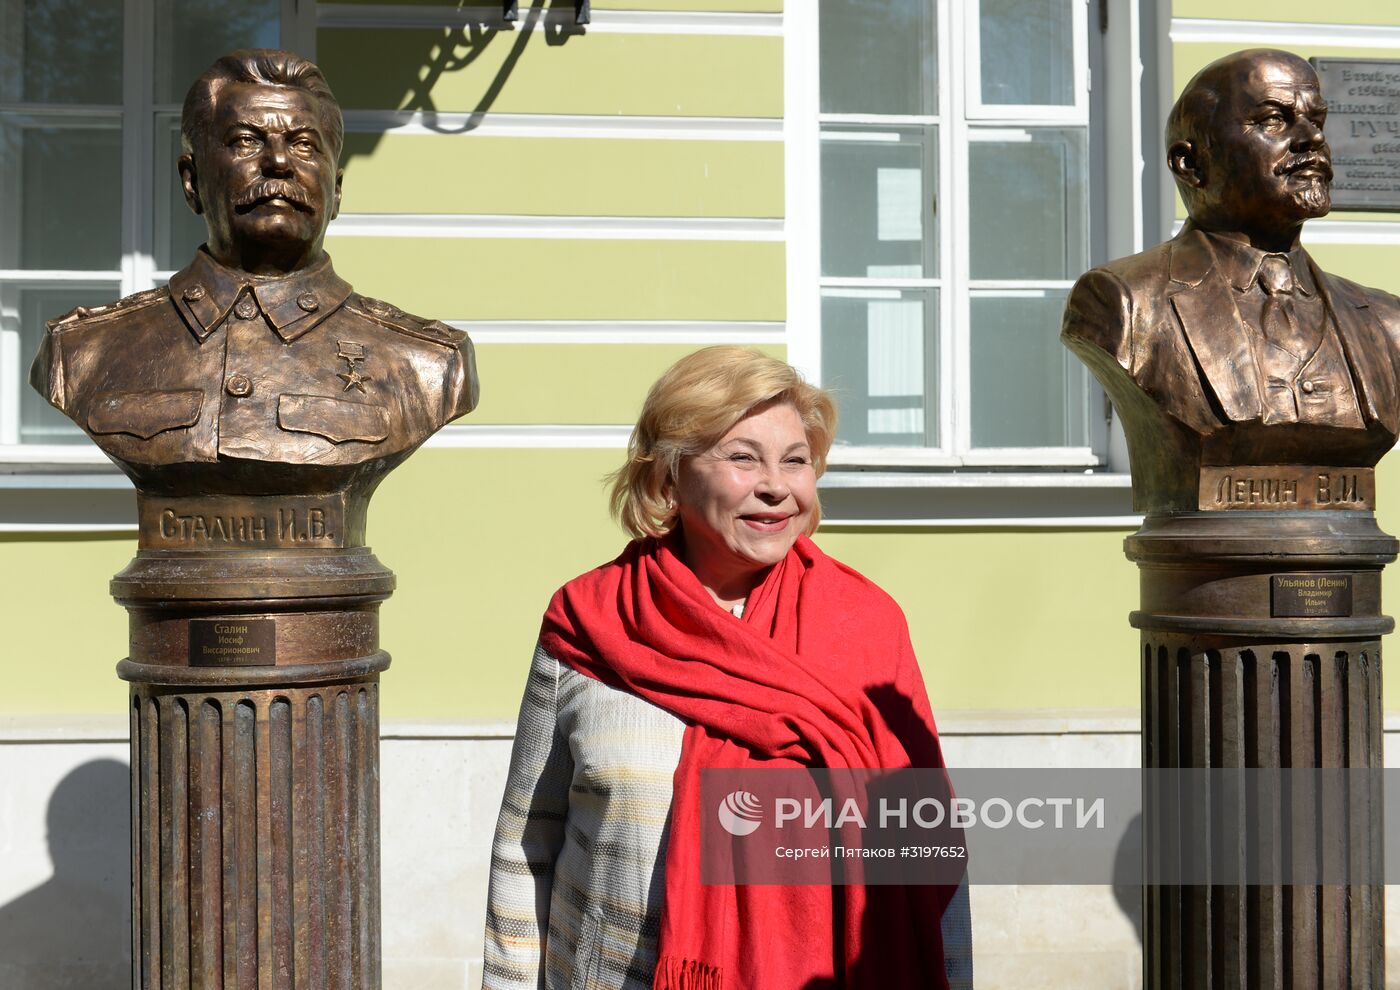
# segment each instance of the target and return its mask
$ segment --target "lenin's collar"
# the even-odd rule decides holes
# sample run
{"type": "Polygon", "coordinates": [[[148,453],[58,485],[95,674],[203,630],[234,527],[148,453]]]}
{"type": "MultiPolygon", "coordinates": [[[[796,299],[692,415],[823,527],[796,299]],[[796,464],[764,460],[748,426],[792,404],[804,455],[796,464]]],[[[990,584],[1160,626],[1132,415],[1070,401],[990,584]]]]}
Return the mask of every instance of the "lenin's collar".
{"type": "MultiPolygon", "coordinates": [[[[1260,266],[1269,253],[1230,238],[1207,233],[1188,221],[1173,243],[1169,276],[1172,281],[1189,286],[1198,285],[1213,268],[1237,291],[1244,292],[1255,282],[1260,266]]],[[[1295,284],[1304,296],[1310,296],[1317,292],[1307,254],[1300,246],[1283,254],[1293,271],[1295,284]]]]}
{"type": "Polygon", "coordinates": [[[256,276],[229,268],[215,261],[205,248],[201,247],[191,264],[171,277],[169,284],[172,302],[192,333],[202,343],[229,314],[245,288],[250,290],[262,313],[284,341],[291,342],[318,325],[341,306],[352,291],[351,285],[336,274],[326,253],[310,266],[285,276],[256,276]]]}
{"type": "MultiPolygon", "coordinates": [[[[1221,273],[1236,291],[1245,292],[1255,283],[1262,261],[1271,254],[1250,245],[1230,238],[1207,234],[1221,273]]],[[[1287,260],[1292,270],[1296,286],[1306,296],[1313,295],[1314,287],[1303,248],[1299,247],[1280,255],[1287,260]]]]}

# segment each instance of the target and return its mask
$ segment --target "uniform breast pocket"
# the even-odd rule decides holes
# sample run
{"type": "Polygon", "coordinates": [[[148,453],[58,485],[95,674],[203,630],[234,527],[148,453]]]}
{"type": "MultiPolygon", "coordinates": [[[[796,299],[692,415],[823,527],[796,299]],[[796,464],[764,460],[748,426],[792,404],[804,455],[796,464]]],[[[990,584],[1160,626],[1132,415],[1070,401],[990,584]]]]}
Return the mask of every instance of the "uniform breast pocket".
{"type": "Polygon", "coordinates": [[[149,439],[161,433],[175,429],[188,428],[198,421],[204,394],[199,390],[173,390],[175,391],[111,392],[101,393],[94,397],[87,416],[87,425],[90,432],[100,435],[126,434],[143,439],[149,439]]]}
{"type": "Polygon", "coordinates": [[[289,394],[280,397],[278,405],[278,424],[284,430],[318,435],[336,444],[353,441],[369,443],[382,442],[389,434],[389,411],[380,406],[321,396],[289,394]]]}

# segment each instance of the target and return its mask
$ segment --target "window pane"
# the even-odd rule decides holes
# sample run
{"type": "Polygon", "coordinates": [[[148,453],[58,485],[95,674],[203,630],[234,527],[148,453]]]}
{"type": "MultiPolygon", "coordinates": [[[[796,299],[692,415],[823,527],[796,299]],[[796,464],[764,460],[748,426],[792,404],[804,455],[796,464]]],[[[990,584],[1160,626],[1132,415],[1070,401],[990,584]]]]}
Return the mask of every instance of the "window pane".
{"type": "Polygon", "coordinates": [[[177,270],[188,264],[197,249],[205,240],[206,228],[202,217],[193,213],[184,199],[176,164],[182,150],[178,114],[163,113],[156,116],[156,142],[155,167],[153,172],[155,215],[155,264],[159,270],[177,270]]]}
{"type": "Polygon", "coordinates": [[[232,4],[224,0],[157,0],[155,7],[156,41],[156,103],[180,103],[194,80],[220,56],[241,48],[277,48],[280,41],[280,0],[243,0],[232,4]]]}
{"type": "Polygon", "coordinates": [[[87,443],[85,435],[61,413],[51,407],[43,397],[27,383],[28,368],[36,353],[45,330],[46,321],[62,315],[77,305],[95,306],[114,302],[120,294],[119,284],[115,281],[108,285],[23,287],[12,284],[0,284],[0,332],[18,332],[22,368],[15,369],[20,395],[20,442],[28,444],[56,444],[87,443]]]}
{"type": "Polygon", "coordinates": [[[992,105],[1073,105],[1075,101],[1072,0],[980,0],[981,103],[992,105]]]}
{"type": "Polygon", "coordinates": [[[12,0],[0,7],[6,13],[0,26],[0,101],[15,102],[114,105],[121,103],[122,77],[123,0],[12,0]]]}
{"type": "Polygon", "coordinates": [[[823,385],[834,392],[840,409],[837,443],[885,446],[937,446],[937,290],[827,290],[823,291],[822,353],[823,385]]]}
{"type": "Polygon", "coordinates": [[[935,128],[865,129],[844,132],[847,136],[868,134],[868,138],[822,141],[822,269],[825,276],[864,277],[937,277],[937,224],[936,220],[937,158],[935,128]]]}
{"type": "Polygon", "coordinates": [[[68,118],[58,127],[29,115],[9,114],[0,116],[0,221],[0,267],[51,269],[114,270],[120,269],[121,137],[117,117],[68,118]]]}
{"type": "Polygon", "coordinates": [[[826,113],[937,114],[937,26],[934,0],[820,0],[820,111],[826,113]]]}
{"type": "Polygon", "coordinates": [[[971,300],[971,435],[973,447],[1089,446],[1087,373],[1084,367],[1058,340],[1067,289],[996,296],[976,294],[971,300]]]}
{"type": "Polygon", "coordinates": [[[1086,136],[1083,129],[1028,128],[1024,129],[975,129],[969,147],[970,197],[970,272],[972,279],[1074,279],[1087,267],[1088,241],[1088,179],[1086,159],[1086,136]]]}

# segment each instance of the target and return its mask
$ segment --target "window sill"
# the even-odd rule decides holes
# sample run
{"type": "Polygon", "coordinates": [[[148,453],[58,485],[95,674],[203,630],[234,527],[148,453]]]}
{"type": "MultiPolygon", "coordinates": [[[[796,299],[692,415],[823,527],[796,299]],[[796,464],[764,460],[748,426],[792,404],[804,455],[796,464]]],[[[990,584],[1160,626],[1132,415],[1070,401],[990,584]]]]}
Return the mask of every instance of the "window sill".
{"type": "Polygon", "coordinates": [[[44,445],[40,444],[10,444],[0,445],[0,475],[30,472],[43,473],[52,473],[70,468],[83,472],[95,469],[116,472],[115,466],[93,443],[44,445]]]}
{"type": "Polygon", "coordinates": [[[843,445],[833,447],[828,459],[833,469],[846,468],[973,468],[991,470],[1002,468],[1094,469],[1102,465],[1102,458],[1090,448],[1003,448],[972,450],[961,454],[945,453],[939,449],[908,447],[858,447],[843,445]]]}
{"type": "Polygon", "coordinates": [[[76,462],[65,466],[8,463],[0,464],[0,533],[47,532],[132,533],[137,530],[135,496],[131,482],[103,457],[102,463],[76,462]]]}
{"type": "Polygon", "coordinates": [[[957,527],[1134,528],[1141,524],[1142,515],[1132,512],[1131,477],[1123,472],[1003,472],[851,471],[836,469],[824,475],[820,482],[824,527],[957,527]]]}
{"type": "MultiPolygon", "coordinates": [[[[1105,472],[954,472],[832,469],[819,482],[823,503],[824,527],[953,527],[1134,528],[1142,521],[1131,509],[1131,482],[1128,474],[1105,472]]],[[[130,481],[105,459],[100,463],[64,465],[0,464],[0,532],[62,532],[129,533],[136,531],[134,493],[130,481]]]]}

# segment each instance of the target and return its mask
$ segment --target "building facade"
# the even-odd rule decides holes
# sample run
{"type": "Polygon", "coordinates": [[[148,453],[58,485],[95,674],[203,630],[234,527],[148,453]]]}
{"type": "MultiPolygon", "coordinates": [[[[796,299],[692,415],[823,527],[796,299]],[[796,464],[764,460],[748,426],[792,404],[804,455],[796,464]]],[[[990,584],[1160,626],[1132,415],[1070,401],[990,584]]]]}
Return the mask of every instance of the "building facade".
{"type": "MultiPolygon", "coordinates": [[[[1161,136],[1167,106],[1196,69],[1232,49],[1270,45],[1312,56],[1400,59],[1400,11],[1384,1],[1172,0],[594,0],[586,26],[569,0],[526,0],[510,22],[502,4],[188,0],[0,0],[0,611],[6,632],[0,707],[0,987],[117,986],[123,975],[125,687],[113,674],[127,631],[106,582],[134,553],[134,498],[125,479],[24,381],[45,317],[164,283],[202,240],[175,184],[179,105],[188,84],[215,56],[239,46],[285,46],[319,62],[346,111],[344,203],[326,241],[338,270],[361,291],[469,330],[478,348],[482,404],[401,466],[373,498],[368,541],[400,580],[383,613],[383,640],[395,663],[384,679],[384,985],[455,988],[479,984],[486,856],[518,702],[543,606],[562,581],[618,553],[624,538],[606,514],[603,477],[617,465],[647,386],[675,358],[707,343],[742,343],[785,357],[839,395],[843,423],[822,490],[826,518],[817,542],[885,586],[905,608],[951,763],[966,766],[1136,766],[1137,756],[1136,576],[1120,545],[1134,526],[1124,445],[1100,390],[1057,340],[1063,299],[1082,270],[1167,238],[1183,213],[1164,169],[1161,136]]],[[[972,895],[979,987],[1133,987],[1140,981],[1133,891],[993,887],[972,895]]],[[[1337,213],[1310,224],[1304,242],[1327,270],[1400,293],[1400,224],[1392,213],[1337,213]]],[[[1400,473],[1386,460],[1378,471],[1382,527],[1400,531],[1400,473]]]]}

